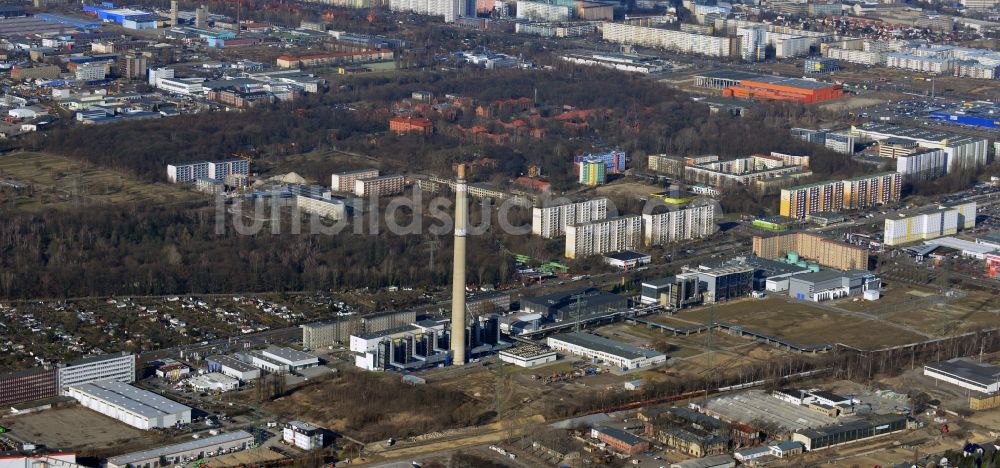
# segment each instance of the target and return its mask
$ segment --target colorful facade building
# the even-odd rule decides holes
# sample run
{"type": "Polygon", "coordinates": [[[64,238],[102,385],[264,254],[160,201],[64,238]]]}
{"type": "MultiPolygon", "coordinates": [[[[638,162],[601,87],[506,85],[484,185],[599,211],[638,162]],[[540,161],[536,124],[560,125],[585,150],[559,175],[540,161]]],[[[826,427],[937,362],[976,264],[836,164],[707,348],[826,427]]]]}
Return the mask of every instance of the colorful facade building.
{"type": "Polygon", "coordinates": [[[606,166],[604,162],[599,160],[588,160],[582,162],[578,171],[579,173],[579,183],[589,186],[601,185],[607,182],[607,177],[606,166]]]}

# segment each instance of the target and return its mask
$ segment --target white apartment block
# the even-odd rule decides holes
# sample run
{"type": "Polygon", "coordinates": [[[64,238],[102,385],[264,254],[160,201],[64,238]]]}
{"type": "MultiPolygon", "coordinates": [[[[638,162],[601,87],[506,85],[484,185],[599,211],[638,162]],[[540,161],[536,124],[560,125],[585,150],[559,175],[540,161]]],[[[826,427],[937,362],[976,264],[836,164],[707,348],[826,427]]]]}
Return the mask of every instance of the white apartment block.
{"type": "Polygon", "coordinates": [[[607,217],[607,206],[608,200],[603,197],[589,200],[547,207],[534,207],[532,211],[532,234],[547,238],[552,238],[564,235],[566,226],[579,223],[585,223],[603,219],[607,217]]]}
{"type": "Polygon", "coordinates": [[[371,196],[373,197],[398,194],[402,192],[404,188],[404,177],[400,175],[389,175],[383,176],[356,180],[354,191],[355,195],[360,197],[371,196]]]}
{"type": "Polygon", "coordinates": [[[897,217],[889,217],[884,222],[884,243],[888,246],[894,246],[924,240],[956,234],[958,227],[958,210],[940,209],[931,212],[915,214],[900,213],[897,217]]]}
{"type": "Polygon", "coordinates": [[[767,44],[765,38],[767,32],[765,28],[761,26],[751,26],[737,29],[737,35],[740,39],[740,55],[742,60],[752,62],[765,60],[767,44]]]}
{"type": "Polygon", "coordinates": [[[984,64],[971,60],[961,60],[955,62],[954,71],[954,76],[981,79],[996,79],[997,75],[997,66],[984,64]]]}
{"type": "Polygon", "coordinates": [[[208,178],[208,162],[203,161],[184,164],[175,164],[167,165],[167,172],[168,180],[172,183],[189,183],[201,178],[208,178]]]}
{"type": "Polygon", "coordinates": [[[301,211],[322,217],[332,220],[340,220],[345,218],[346,214],[345,204],[341,201],[336,199],[321,199],[313,198],[301,195],[296,195],[296,205],[301,211]]]}
{"type": "Polygon", "coordinates": [[[938,74],[951,73],[954,66],[954,60],[945,58],[928,57],[916,55],[912,53],[900,52],[886,55],[886,67],[895,68],[938,74]]]}
{"type": "Polygon", "coordinates": [[[976,216],[976,202],[967,202],[948,206],[941,206],[933,209],[916,212],[901,212],[893,216],[887,217],[884,223],[884,241],[887,246],[894,246],[924,240],[928,240],[956,234],[960,230],[975,228],[976,216]]]}
{"type": "Polygon", "coordinates": [[[533,21],[555,22],[566,21],[570,18],[570,10],[569,6],[538,2],[519,0],[516,4],[516,18],[521,19],[527,19],[533,21]]]}
{"type": "Polygon", "coordinates": [[[930,149],[904,156],[899,156],[896,160],[896,171],[903,175],[904,180],[914,181],[917,180],[930,180],[944,175],[947,171],[948,156],[943,149],[930,149]]]}
{"type": "Polygon", "coordinates": [[[135,355],[126,353],[96,356],[69,363],[65,366],[58,369],[57,374],[58,388],[61,395],[66,395],[67,387],[102,381],[113,381],[131,383],[135,381],[135,355]]]}
{"type": "Polygon", "coordinates": [[[391,11],[404,12],[410,12],[423,15],[436,16],[443,16],[445,22],[453,22],[458,18],[466,14],[465,7],[466,3],[462,0],[389,0],[389,6],[391,11]]]}
{"type": "Polygon", "coordinates": [[[90,62],[78,64],[75,71],[75,79],[78,81],[95,81],[104,80],[107,74],[109,67],[108,62],[102,62],[90,62]]]}
{"type": "Polygon", "coordinates": [[[360,179],[364,179],[378,177],[380,173],[377,169],[362,169],[360,170],[350,171],[332,174],[331,179],[331,190],[341,192],[353,192],[355,188],[355,182],[360,179]]]}
{"type": "Polygon", "coordinates": [[[970,10],[990,10],[999,5],[1000,5],[1000,1],[996,0],[961,0],[962,6],[970,10]]]}
{"type": "Polygon", "coordinates": [[[657,214],[646,214],[642,215],[644,234],[644,242],[648,247],[709,236],[716,230],[714,221],[715,209],[713,204],[707,204],[700,206],[690,206],[680,209],[657,214]]]}
{"type": "Polygon", "coordinates": [[[639,243],[642,230],[642,217],[638,215],[632,215],[566,226],[565,257],[570,258],[582,258],[587,256],[625,250],[633,250],[639,243]]]}
{"type": "Polygon", "coordinates": [[[611,42],[637,45],[641,46],[716,57],[733,57],[739,55],[738,45],[740,40],[736,38],[711,36],[657,28],[608,22],[603,22],[602,27],[603,40],[611,42]]]}
{"type": "Polygon", "coordinates": [[[938,131],[933,129],[904,127],[886,124],[870,124],[860,127],[852,127],[852,134],[870,141],[879,141],[894,137],[914,140],[922,147],[944,150],[948,158],[947,172],[965,168],[976,168],[986,164],[988,152],[988,140],[956,134],[938,131]]]}
{"type": "Polygon", "coordinates": [[[230,160],[218,161],[208,163],[208,173],[207,177],[219,181],[226,181],[227,176],[232,175],[249,175],[249,161],[242,159],[234,159],[230,160]]]}
{"type": "Polygon", "coordinates": [[[835,59],[846,62],[855,63],[872,66],[879,65],[885,63],[887,53],[876,51],[869,51],[850,49],[835,47],[828,47],[823,54],[825,57],[835,59]]]}
{"type": "Polygon", "coordinates": [[[855,137],[848,132],[834,132],[830,133],[827,133],[825,140],[825,147],[842,154],[854,154],[855,143],[856,143],[855,137]]]}

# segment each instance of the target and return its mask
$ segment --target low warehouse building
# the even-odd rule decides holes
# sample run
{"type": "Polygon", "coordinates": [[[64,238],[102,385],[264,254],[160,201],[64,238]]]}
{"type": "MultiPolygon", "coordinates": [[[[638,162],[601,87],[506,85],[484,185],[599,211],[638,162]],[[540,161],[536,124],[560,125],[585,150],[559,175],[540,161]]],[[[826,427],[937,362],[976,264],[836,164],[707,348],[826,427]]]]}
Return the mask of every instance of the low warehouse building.
{"type": "Polygon", "coordinates": [[[790,277],[788,281],[789,286],[788,293],[792,298],[817,302],[828,300],[861,295],[868,291],[878,291],[881,287],[881,282],[879,278],[869,272],[862,270],[852,270],[846,271],[826,270],[813,273],[802,274],[790,277]]]}
{"type": "Polygon", "coordinates": [[[956,358],[945,361],[924,365],[924,375],[956,385],[960,387],[986,394],[993,394],[1000,391],[1000,367],[976,361],[968,358],[956,358]]]}
{"type": "Polygon", "coordinates": [[[549,347],[555,350],[581,356],[626,370],[650,367],[665,363],[667,359],[665,355],[659,352],[640,348],[588,333],[575,332],[573,333],[561,334],[547,338],[547,343],[549,347]]]}
{"type": "Polygon", "coordinates": [[[217,372],[244,382],[254,380],[260,377],[260,369],[229,356],[216,355],[206,358],[209,372],[217,372]]]}
{"type": "Polygon", "coordinates": [[[254,442],[254,435],[242,430],[190,441],[122,455],[109,458],[105,468],[124,468],[170,466],[201,458],[214,456],[237,451],[252,447],[254,442]]]}
{"type": "Polygon", "coordinates": [[[792,434],[792,440],[802,443],[806,451],[816,450],[849,443],[896,432],[906,428],[906,417],[898,415],[875,415],[868,419],[853,421],[825,427],[800,431],[792,434]]]}
{"type": "Polygon", "coordinates": [[[130,385],[115,381],[103,381],[68,387],[68,396],[74,398],[83,406],[137,428],[145,430],[156,428],[167,428],[191,422],[191,408],[148,391],[139,389],[130,385]]]}
{"type": "Polygon", "coordinates": [[[522,367],[533,367],[557,361],[557,356],[555,351],[539,346],[527,344],[520,344],[511,348],[500,351],[499,356],[501,361],[513,364],[522,367]]]}
{"type": "Polygon", "coordinates": [[[301,369],[318,366],[320,362],[316,356],[289,348],[285,348],[276,346],[271,346],[259,352],[253,352],[249,354],[252,364],[261,369],[271,372],[293,372],[301,369]]]}
{"type": "Polygon", "coordinates": [[[207,392],[225,392],[235,390],[239,387],[239,380],[225,375],[221,373],[214,372],[192,377],[187,380],[187,384],[198,391],[207,392]]]}

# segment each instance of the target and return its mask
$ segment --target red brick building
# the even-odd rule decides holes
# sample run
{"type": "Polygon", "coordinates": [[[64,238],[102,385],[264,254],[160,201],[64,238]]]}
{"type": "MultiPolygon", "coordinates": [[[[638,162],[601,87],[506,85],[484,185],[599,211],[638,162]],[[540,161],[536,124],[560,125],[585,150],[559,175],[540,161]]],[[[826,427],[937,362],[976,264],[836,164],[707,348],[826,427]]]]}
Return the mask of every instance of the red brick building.
{"type": "Polygon", "coordinates": [[[58,395],[58,389],[56,369],[31,369],[0,374],[0,405],[9,405],[56,396],[58,395]]]}
{"type": "Polygon", "coordinates": [[[606,427],[601,427],[593,428],[591,435],[615,450],[626,454],[632,456],[649,450],[650,446],[648,442],[624,430],[606,427]]]}
{"type": "Polygon", "coordinates": [[[418,133],[425,136],[433,134],[433,124],[429,119],[420,117],[394,117],[389,120],[389,130],[394,133],[400,134],[411,133],[418,133]]]}

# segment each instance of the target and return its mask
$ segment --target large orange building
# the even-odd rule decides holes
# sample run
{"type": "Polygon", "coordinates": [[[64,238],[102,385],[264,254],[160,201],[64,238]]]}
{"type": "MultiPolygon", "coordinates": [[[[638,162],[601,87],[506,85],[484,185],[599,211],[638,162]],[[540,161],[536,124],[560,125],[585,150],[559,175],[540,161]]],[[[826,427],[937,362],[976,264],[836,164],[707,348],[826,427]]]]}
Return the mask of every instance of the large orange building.
{"type": "Polygon", "coordinates": [[[756,78],[740,80],[738,84],[723,89],[723,96],[749,99],[791,101],[806,104],[826,101],[839,98],[844,95],[841,85],[795,78],[788,78],[772,76],[760,76],[756,78]]]}
{"type": "Polygon", "coordinates": [[[424,135],[429,135],[433,133],[433,124],[429,119],[421,117],[394,117],[389,120],[389,130],[394,133],[400,134],[409,133],[418,133],[424,135]]]}

